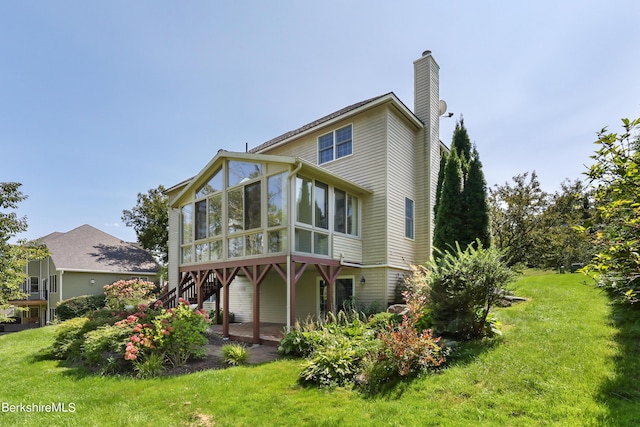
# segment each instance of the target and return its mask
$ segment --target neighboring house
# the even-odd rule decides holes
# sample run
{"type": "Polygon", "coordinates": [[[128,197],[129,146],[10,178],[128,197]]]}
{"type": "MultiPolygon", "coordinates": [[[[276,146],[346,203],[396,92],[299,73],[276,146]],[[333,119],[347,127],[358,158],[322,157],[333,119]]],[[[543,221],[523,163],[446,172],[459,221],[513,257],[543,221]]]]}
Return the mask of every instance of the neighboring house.
{"type": "MultiPolygon", "coordinates": [[[[396,298],[396,288],[408,272],[411,263],[423,263],[430,257],[433,228],[433,209],[441,151],[446,150],[439,140],[440,103],[439,98],[439,66],[427,50],[414,64],[415,82],[415,106],[412,112],[392,92],[354,104],[262,144],[245,153],[221,151],[195,176],[168,189],[169,205],[169,282],[174,286],[163,299],[166,306],[173,306],[177,297],[184,297],[201,306],[209,296],[215,296],[215,306],[234,313],[236,322],[253,322],[253,342],[260,342],[260,323],[278,323],[287,325],[339,309],[346,303],[377,304],[383,309],[396,298]]],[[[228,318],[224,316],[223,334],[229,336],[228,318]]]]}
{"type": "Polygon", "coordinates": [[[59,301],[78,296],[103,293],[106,285],[122,279],[140,278],[155,282],[158,269],[158,265],[150,254],[135,243],[126,242],[88,225],[84,225],[65,233],[55,232],[38,239],[50,251],[50,256],[42,260],[29,262],[27,266],[27,278],[23,289],[27,294],[26,299],[9,301],[13,306],[27,308],[21,312],[14,310],[17,318],[15,323],[3,325],[6,331],[42,326],[54,319],[56,307],[59,301]]]}

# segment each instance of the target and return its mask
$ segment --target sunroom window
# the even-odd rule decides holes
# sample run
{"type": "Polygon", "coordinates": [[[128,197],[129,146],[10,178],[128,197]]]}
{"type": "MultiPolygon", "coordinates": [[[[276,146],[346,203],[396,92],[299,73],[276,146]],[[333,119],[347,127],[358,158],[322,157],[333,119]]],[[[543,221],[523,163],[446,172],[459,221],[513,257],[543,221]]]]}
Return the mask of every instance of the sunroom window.
{"type": "Polygon", "coordinates": [[[260,163],[233,161],[230,160],[227,165],[228,169],[227,176],[228,188],[244,182],[260,177],[263,173],[263,165],[260,163]]]}
{"type": "Polygon", "coordinates": [[[295,228],[295,250],[301,252],[312,253],[322,255],[329,255],[329,233],[324,230],[329,230],[329,187],[327,184],[301,176],[296,177],[296,219],[300,226],[295,228]]]}
{"type": "Polygon", "coordinates": [[[339,189],[334,189],[334,230],[337,232],[353,235],[358,235],[358,198],[355,197],[339,189]]]}
{"type": "Polygon", "coordinates": [[[222,176],[222,170],[220,167],[209,180],[196,191],[195,195],[196,199],[202,198],[214,193],[221,191],[223,187],[222,176]]]}

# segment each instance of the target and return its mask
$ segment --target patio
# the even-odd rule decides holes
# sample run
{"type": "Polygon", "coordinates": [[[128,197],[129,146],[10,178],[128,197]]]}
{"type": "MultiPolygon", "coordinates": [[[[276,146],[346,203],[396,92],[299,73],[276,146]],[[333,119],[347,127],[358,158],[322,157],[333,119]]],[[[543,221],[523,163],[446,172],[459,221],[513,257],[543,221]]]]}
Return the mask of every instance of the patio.
{"type": "MultiPolygon", "coordinates": [[[[260,323],[260,344],[277,347],[284,334],[285,324],[273,323],[260,323]]],[[[249,322],[245,323],[229,323],[229,339],[235,341],[250,343],[253,343],[253,322],[249,322]]],[[[223,325],[213,324],[210,327],[212,331],[223,336],[223,325]]]]}

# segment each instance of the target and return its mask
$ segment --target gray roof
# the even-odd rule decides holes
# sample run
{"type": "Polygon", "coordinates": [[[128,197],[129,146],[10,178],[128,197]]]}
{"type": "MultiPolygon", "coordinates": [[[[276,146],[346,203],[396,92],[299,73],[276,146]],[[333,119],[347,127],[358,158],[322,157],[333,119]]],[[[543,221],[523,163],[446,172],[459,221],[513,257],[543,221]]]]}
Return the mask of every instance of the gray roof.
{"type": "Polygon", "coordinates": [[[48,248],[56,268],[60,270],[76,270],[102,272],[127,273],[157,273],[158,265],[150,254],[136,243],[126,242],[86,224],[65,233],[55,232],[38,239],[48,248]]]}
{"type": "Polygon", "coordinates": [[[341,109],[321,118],[307,124],[301,127],[283,134],[249,150],[249,153],[255,153],[267,148],[278,143],[322,124],[342,115],[390,94],[388,93],[383,95],[377,96],[351,105],[341,109]]]}

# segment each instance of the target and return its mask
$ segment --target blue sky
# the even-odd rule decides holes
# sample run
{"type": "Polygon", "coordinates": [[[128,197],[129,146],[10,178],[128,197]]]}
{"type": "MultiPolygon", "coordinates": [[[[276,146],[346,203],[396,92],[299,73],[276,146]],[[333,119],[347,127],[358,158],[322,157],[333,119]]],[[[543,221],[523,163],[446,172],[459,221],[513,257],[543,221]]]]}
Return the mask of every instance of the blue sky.
{"type": "Polygon", "coordinates": [[[22,202],[17,214],[28,216],[29,231],[17,237],[31,239],[56,231],[67,231],[86,223],[125,240],[135,241],[135,232],[121,223],[122,210],[135,207],[137,194],[164,184],[166,188],[197,173],[220,149],[243,151],[247,142],[250,148],[355,102],[393,91],[408,107],[413,107],[413,61],[429,48],[440,65],[440,94],[455,117],[441,120],[440,139],[449,145],[456,119],[462,114],[471,139],[478,147],[488,185],[502,184],[518,174],[535,170],[545,190],[554,192],[565,178],[581,178],[595,148],[596,132],[606,126],[618,132],[622,117],[640,117],[640,58],[638,54],[640,5],[636,0],[503,2],[493,1],[268,1],[111,1],[107,2],[7,0],[0,3],[0,181],[19,181],[28,199],[22,202]]]}

